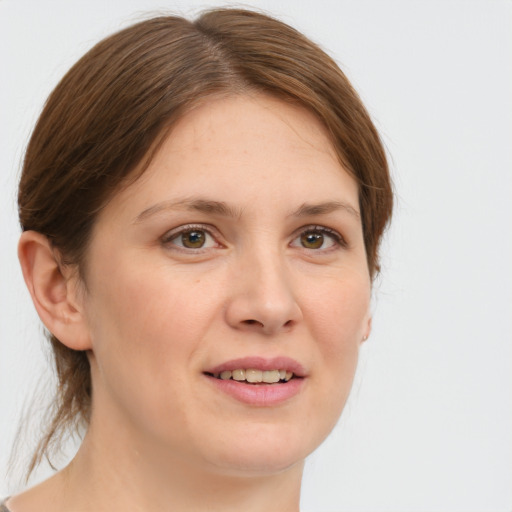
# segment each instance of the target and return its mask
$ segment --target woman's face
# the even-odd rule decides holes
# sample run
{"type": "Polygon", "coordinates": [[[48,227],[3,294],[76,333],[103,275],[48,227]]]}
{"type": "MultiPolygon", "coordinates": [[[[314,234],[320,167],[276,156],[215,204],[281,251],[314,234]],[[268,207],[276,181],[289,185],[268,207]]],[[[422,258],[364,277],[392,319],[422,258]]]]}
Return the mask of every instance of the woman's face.
{"type": "Polygon", "coordinates": [[[145,173],[136,183],[117,194],[101,213],[93,233],[87,268],[87,291],[84,297],[85,324],[90,342],[94,396],[92,425],[114,439],[128,439],[135,450],[153,449],[153,453],[220,472],[266,473],[293,466],[319,445],[336,423],[347,398],[355,371],[359,346],[369,327],[370,284],[359,212],[357,184],[340,165],[323,127],[310,112],[258,94],[210,100],[184,117],[175,127],[145,173]]]}

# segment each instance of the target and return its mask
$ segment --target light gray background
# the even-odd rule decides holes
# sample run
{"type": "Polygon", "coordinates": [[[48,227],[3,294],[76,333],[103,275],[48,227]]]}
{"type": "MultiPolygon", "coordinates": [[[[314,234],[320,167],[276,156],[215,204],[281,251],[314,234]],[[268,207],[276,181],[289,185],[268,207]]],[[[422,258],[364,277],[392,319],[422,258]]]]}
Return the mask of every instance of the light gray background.
{"type": "MultiPolygon", "coordinates": [[[[385,1],[268,0],[245,3],[267,10],[307,33],[337,59],[360,93],[381,132],[389,152],[398,197],[394,223],[385,244],[383,274],[375,289],[374,332],[364,348],[355,388],[340,423],[326,443],[308,461],[303,492],[304,511],[512,511],[512,65],[512,2],[504,0],[385,1]]],[[[16,257],[18,231],[15,202],[16,181],[25,144],[46,96],[73,62],[102,37],[141,18],[145,12],[170,10],[192,15],[200,7],[230,3],[221,1],[65,0],[0,0],[0,430],[0,496],[17,490],[16,472],[4,478],[20,412],[36,389],[43,390],[41,376],[47,373],[41,331],[23,284],[16,257]]],[[[35,480],[49,474],[44,467],[35,480]]],[[[20,454],[26,453],[30,446],[23,443],[20,454]]]]}

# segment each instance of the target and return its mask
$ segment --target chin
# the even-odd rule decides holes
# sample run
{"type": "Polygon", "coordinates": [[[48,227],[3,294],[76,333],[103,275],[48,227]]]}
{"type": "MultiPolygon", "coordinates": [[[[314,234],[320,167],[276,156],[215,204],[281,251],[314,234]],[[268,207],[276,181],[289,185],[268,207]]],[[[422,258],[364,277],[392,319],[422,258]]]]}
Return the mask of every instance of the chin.
{"type": "Polygon", "coordinates": [[[298,452],[280,453],[279,454],[273,453],[243,454],[221,454],[212,464],[216,472],[224,476],[263,477],[284,472],[294,467],[302,467],[306,457],[298,452]]]}
{"type": "Polygon", "coordinates": [[[295,425],[291,428],[282,425],[256,424],[249,424],[238,434],[231,430],[230,435],[216,443],[214,451],[209,450],[207,457],[209,463],[216,467],[219,472],[230,475],[261,476],[283,472],[295,466],[301,467],[306,457],[319,446],[329,432],[315,433],[304,428],[304,424],[300,425],[295,425]]]}

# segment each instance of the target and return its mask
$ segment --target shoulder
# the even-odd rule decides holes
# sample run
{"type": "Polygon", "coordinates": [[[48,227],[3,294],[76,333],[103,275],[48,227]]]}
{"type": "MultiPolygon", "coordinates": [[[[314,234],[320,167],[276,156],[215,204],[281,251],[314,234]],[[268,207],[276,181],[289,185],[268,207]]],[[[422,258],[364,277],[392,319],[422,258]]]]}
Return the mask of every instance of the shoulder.
{"type": "Polygon", "coordinates": [[[0,512],[10,512],[6,505],[5,506],[5,501],[1,501],[3,502],[0,502],[0,512]]]}

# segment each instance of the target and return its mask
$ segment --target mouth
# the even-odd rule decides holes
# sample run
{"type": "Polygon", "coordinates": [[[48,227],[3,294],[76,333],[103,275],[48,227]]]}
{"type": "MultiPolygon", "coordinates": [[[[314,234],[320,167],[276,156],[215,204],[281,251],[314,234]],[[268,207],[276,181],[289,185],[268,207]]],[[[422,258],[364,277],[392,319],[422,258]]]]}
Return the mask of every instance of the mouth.
{"type": "Polygon", "coordinates": [[[216,373],[205,372],[206,375],[221,380],[231,380],[251,384],[268,384],[285,383],[289,381],[293,378],[301,378],[294,375],[294,373],[285,369],[263,370],[252,368],[244,369],[226,370],[216,373]]]}
{"type": "Polygon", "coordinates": [[[258,357],[250,357],[229,361],[203,372],[210,382],[214,384],[214,388],[230,396],[240,402],[254,406],[267,407],[280,405],[300,393],[307,376],[303,367],[296,361],[287,357],[280,357],[269,359],[258,357]]]}

